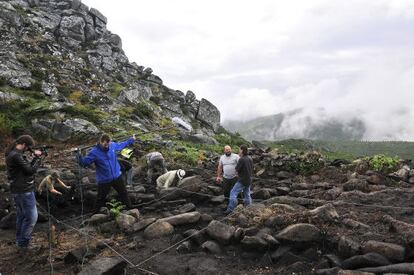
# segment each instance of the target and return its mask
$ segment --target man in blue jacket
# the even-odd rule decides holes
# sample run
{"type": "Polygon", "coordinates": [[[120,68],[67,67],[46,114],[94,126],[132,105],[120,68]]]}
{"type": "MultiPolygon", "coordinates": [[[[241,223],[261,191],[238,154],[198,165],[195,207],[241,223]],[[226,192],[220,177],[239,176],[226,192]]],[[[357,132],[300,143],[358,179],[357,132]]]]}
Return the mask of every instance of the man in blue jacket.
{"type": "Polygon", "coordinates": [[[98,190],[96,206],[97,212],[101,207],[105,206],[106,198],[112,186],[116,190],[122,202],[127,208],[131,208],[130,202],[125,185],[122,179],[120,165],[118,161],[116,152],[120,151],[126,147],[133,144],[135,140],[135,136],[123,142],[112,142],[110,136],[104,133],[100,138],[98,144],[94,146],[91,150],[85,157],[79,156],[79,162],[81,166],[86,167],[94,163],[96,168],[96,179],[98,186],[98,190]]]}

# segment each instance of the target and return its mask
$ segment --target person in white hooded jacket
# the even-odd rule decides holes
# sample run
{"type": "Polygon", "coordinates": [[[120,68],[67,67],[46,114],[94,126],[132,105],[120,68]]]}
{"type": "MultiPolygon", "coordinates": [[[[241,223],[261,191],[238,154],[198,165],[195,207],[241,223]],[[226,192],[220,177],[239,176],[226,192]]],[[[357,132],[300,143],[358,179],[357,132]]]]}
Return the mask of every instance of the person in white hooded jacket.
{"type": "Polygon", "coordinates": [[[185,171],[181,169],[177,169],[179,170],[172,170],[158,177],[156,181],[157,183],[157,187],[159,188],[164,187],[162,188],[166,188],[174,186],[178,186],[180,181],[184,178],[185,174],[185,171]]]}

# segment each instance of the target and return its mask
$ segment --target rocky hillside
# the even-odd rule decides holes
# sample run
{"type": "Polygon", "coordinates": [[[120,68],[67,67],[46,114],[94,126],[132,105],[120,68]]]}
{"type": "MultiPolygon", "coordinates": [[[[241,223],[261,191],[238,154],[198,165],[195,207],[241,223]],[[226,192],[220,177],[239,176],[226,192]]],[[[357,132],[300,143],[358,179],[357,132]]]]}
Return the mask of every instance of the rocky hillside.
{"type": "Polygon", "coordinates": [[[364,137],[365,129],[364,122],[356,118],[347,120],[342,120],[324,115],[318,116],[311,116],[306,114],[303,110],[299,109],[294,111],[261,117],[247,121],[226,121],[222,124],[229,130],[239,132],[245,138],[251,140],[278,140],[294,138],[302,138],[316,140],[360,140],[364,137]]]}
{"type": "Polygon", "coordinates": [[[180,124],[184,124],[191,134],[197,134],[210,139],[218,129],[220,121],[220,111],[206,99],[197,100],[194,92],[174,90],[164,85],[162,79],[153,73],[152,69],[129,61],[122,48],[121,38],[107,29],[107,18],[96,9],[88,7],[79,0],[23,0],[5,1],[1,0],[0,8],[0,137],[4,138],[18,135],[23,132],[30,132],[38,138],[61,141],[78,141],[94,137],[101,131],[120,134],[134,131],[140,129],[144,131],[171,125],[171,118],[177,117],[180,124]]]}

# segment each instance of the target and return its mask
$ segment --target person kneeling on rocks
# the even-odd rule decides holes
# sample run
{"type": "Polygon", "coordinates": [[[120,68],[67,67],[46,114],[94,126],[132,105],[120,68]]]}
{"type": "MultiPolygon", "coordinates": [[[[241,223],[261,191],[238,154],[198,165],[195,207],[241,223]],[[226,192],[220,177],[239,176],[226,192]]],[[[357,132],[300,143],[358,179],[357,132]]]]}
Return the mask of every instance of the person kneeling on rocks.
{"type": "Polygon", "coordinates": [[[165,188],[176,186],[178,186],[180,182],[185,176],[185,171],[181,169],[177,169],[179,170],[173,170],[166,173],[158,177],[156,181],[157,181],[157,187],[160,188],[162,187],[165,188]]]}
{"type": "Polygon", "coordinates": [[[237,164],[235,169],[238,175],[238,180],[231,190],[229,203],[227,208],[224,212],[224,214],[231,214],[237,205],[237,197],[240,192],[243,191],[244,197],[244,202],[245,206],[252,204],[252,199],[250,193],[250,189],[252,182],[253,166],[253,162],[252,158],[248,154],[248,149],[246,145],[240,145],[240,158],[237,164]]]}
{"type": "Polygon", "coordinates": [[[45,186],[50,193],[58,195],[62,195],[62,193],[55,189],[55,184],[57,184],[57,183],[61,186],[66,189],[70,189],[71,187],[66,185],[59,177],[59,173],[56,171],[52,171],[52,173],[44,178],[39,185],[37,189],[38,193],[41,194],[45,186]]]}
{"type": "Polygon", "coordinates": [[[152,179],[153,175],[156,171],[164,174],[168,172],[165,165],[165,161],[163,155],[159,152],[151,152],[145,156],[147,160],[147,164],[148,168],[147,173],[147,184],[152,184],[152,179]]]}

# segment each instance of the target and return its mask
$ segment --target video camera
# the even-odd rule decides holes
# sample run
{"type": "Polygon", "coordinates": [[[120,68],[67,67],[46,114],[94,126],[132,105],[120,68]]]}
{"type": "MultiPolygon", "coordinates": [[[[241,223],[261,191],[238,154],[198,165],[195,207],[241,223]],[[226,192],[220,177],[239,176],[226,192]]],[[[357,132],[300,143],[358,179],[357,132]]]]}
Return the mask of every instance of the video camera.
{"type": "Polygon", "coordinates": [[[48,151],[49,149],[53,149],[54,147],[55,146],[47,145],[42,145],[40,146],[32,147],[28,150],[32,153],[35,151],[33,150],[37,150],[41,151],[43,156],[47,157],[48,155],[48,151]]]}

